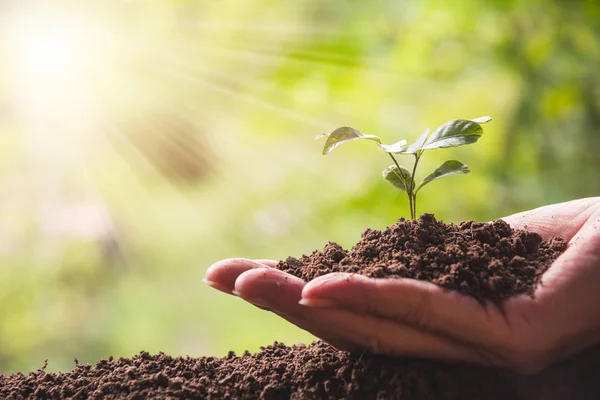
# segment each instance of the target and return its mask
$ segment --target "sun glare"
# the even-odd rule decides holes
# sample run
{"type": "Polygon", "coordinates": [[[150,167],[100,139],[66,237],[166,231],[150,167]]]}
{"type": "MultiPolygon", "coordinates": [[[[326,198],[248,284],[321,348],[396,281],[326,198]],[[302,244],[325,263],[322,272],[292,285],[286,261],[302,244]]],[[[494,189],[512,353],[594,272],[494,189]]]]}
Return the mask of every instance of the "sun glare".
{"type": "Polygon", "coordinates": [[[86,41],[86,32],[79,27],[62,21],[43,21],[23,19],[15,21],[9,32],[13,55],[12,59],[15,65],[17,74],[23,79],[38,85],[54,84],[60,82],[63,86],[66,81],[79,77],[85,73],[86,65],[90,55],[88,51],[90,47],[86,41]]]}
{"type": "Polygon", "coordinates": [[[89,95],[95,72],[95,63],[98,53],[94,27],[84,15],[71,10],[23,7],[11,14],[7,24],[3,27],[3,37],[6,41],[9,56],[3,66],[9,75],[14,96],[15,125],[21,134],[21,139],[29,151],[32,165],[39,166],[38,171],[45,171],[57,164],[75,166],[80,149],[80,141],[91,134],[86,118],[90,102],[89,95]]]}
{"type": "Polygon", "coordinates": [[[41,36],[29,38],[29,42],[25,43],[23,49],[24,53],[23,58],[24,64],[31,70],[37,73],[50,75],[54,76],[59,75],[65,75],[70,72],[76,59],[76,52],[74,48],[65,37],[58,36],[56,37],[45,37],[41,36]]]}
{"type": "MultiPolygon", "coordinates": [[[[313,128],[323,124],[276,101],[282,94],[256,95],[257,80],[288,63],[296,63],[298,67],[306,68],[305,61],[286,57],[284,48],[288,42],[297,42],[305,31],[278,26],[246,26],[243,14],[222,14],[225,9],[217,5],[201,16],[203,22],[199,27],[182,23],[179,17],[171,22],[169,15],[145,13],[146,6],[112,8],[73,1],[62,1],[54,8],[43,2],[24,3],[7,14],[0,38],[6,41],[9,56],[3,64],[11,87],[16,128],[34,167],[39,171],[68,175],[87,168],[93,171],[88,176],[100,176],[103,172],[94,170],[97,165],[105,165],[101,158],[106,157],[131,170],[132,178],[148,176],[170,190],[173,185],[165,176],[173,176],[171,164],[165,168],[171,150],[195,162],[195,149],[188,149],[179,144],[179,138],[207,136],[223,127],[234,132],[237,126],[221,115],[249,110],[268,111],[283,119],[302,123],[313,128]],[[275,50],[266,54],[247,42],[244,32],[252,32],[257,43],[263,41],[275,50]],[[169,134],[170,126],[180,126],[179,121],[189,122],[191,132],[169,134]],[[232,22],[213,24],[212,19],[220,20],[225,15],[232,22]],[[284,35],[272,35],[276,30],[284,35]],[[161,16],[157,21],[151,15],[161,16]]],[[[214,147],[228,140],[214,134],[214,147]]],[[[147,9],[163,10],[159,2],[147,9]]],[[[277,88],[277,83],[269,81],[264,87],[277,88]]]]}

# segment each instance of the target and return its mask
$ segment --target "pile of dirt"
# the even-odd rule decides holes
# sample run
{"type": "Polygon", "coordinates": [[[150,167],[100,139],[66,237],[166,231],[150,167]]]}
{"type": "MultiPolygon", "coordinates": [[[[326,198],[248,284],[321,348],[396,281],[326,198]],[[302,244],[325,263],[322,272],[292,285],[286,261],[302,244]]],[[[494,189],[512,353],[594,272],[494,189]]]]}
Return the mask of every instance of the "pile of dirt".
{"type": "MultiPolygon", "coordinates": [[[[245,353],[239,357],[231,352],[225,357],[175,358],[163,354],[153,355],[143,352],[132,358],[102,360],[94,366],[78,364],[71,372],[56,374],[42,371],[0,377],[0,398],[13,399],[35,398],[40,399],[74,398],[81,399],[128,398],[253,399],[521,399],[600,399],[600,346],[590,349],[533,377],[526,377],[501,370],[424,360],[392,358],[368,354],[354,355],[337,350],[320,341],[308,346],[300,345],[289,347],[279,343],[266,347],[256,354],[245,353]]],[[[417,221],[402,220],[382,231],[366,230],[360,241],[348,252],[335,243],[329,243],[323,250],[297,259],[291,257],[279,263],[278,268],[307,280],[335,271],[352,272],[374,277],[404,277],[434,282],[442,287],[468,294],[482,301],[489,299],[499,304],[508,297],[520,293],[532,294],[543,273],[567,246],[561,238],[545,241],[537,234],[512,230],[503,220],[490,223],[464,222],[457,225],[440,223],[431,215],[425,215],[417,221]]]]}
{"type": "Polygon", "coordinates": [[[442,287],[470,295],[481,301],[490,300],[499,305],[504,298],[523,293],[531,295],[541,276],[566,248],[566,242],[559,237],[544,242],[539,234],[520,230],[513,230],[506,222],[499,220],[489,223],[469,221],[458,224],[447,224],[436,220],[432,214],[424,214],[418,221],[401,219],[395,224],[381,231],[368,229],[363,233],[361,240],[348,251],[332,241],[322,250],[299,258],[289,257],[278,264],[277,268],[308,281],[331,272],[346,272],[362,274],[371,277],[408,278],[432,282],[442,287]]]}
{"type": "Polygon", "coordinates": [[[227,357],[175,358],[163,354],[153,355],[143,352],[131,358],[101,360],[94,366],[79,364],[69,373],[46,373],[42,370],[25,375],[0,376],[0,399],[108,399],[117,398],[138,399],[157,398],[190,399],[415,399],[423,400],[470,399],[523,399],[529,400],[596,399],[600,389],[600,346],[562,364],[553,367],[541,375],[528,378],[501,371],[462,365],[425,361],[390,358],[366,354],[355,356],[339,351],[320,341],[308,346],[302,345],[291,347],[276,343],[255,354],[236,355],[231,352],[227,357]]]}

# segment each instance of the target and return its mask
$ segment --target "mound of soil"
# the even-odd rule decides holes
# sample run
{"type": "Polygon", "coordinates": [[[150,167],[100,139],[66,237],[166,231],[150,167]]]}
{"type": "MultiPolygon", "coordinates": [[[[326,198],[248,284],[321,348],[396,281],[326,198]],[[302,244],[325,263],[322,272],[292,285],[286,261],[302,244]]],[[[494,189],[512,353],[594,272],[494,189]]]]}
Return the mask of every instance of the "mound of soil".
{"type": "Polygon", "coordinates": [[[58,374],[39,371],[25,375],[0,376],[0,398],[5,399],[137,399],[160,398],[183,399],[415,399],[423,400],[470,399],[558,400],[569,399],[581,400],[596,399],[600,390],[600,346],[562,364],[554,366],[541,375],[527,378],[502,371],[479,368],[471,366],[392,358],[370,355],[354,356],[334,349],[320,341],[308,346],[300,345],[291,348],[277,342],[255,354],[234,355],[231,351],[227,357],[175,358],[163,354],[153,355],[143,352],[131,358],[101,360],[94,366],[79,363],[72,372],[58,374]]]}
{"type": "Polygon", "coordinates": [[[401,219],[395,224],[382,231],[367,229],[362,235],[361,240],[348,251],[332,241],[322,250],[299,258],[289,257],[278,264],[277,268],[308,281],[331,272],[346,272],[362,274],[371,277],[408,278],[432,282],[442,287],[470,295],[481,301],[490,300],[500,305],[502,300],[513,295],[524,293],[531,295],[542,275],[556,258],[566,249],[566,242],[559,237],[544,242],[539,234],[513,229],[501,219],[490,223],[469,221],[454,225],[437,221],[432,214],[425,214],[417,221],[401,219]]]}
{"type": "MultiPolygon", "coordinates": [[[[35,398],[40,399],[170,398],[193,399],[452,399],[600,399],[600,345],[552,367],[536,377],[526,377],[494,369],[431,361],[392,358],[368,354],[354,355],[337,350],[320,341],[310,345],[285,346],[279,343],[263,348],[259,353],[236,356],[232,351],[226,357],[174,358],[163,354],[153,355],[143,352],[132,358],[102,360],[94,366],[78,364],[71,372],[56,374],[42,371],[0,377],[0,398],[13,399],[35,398]]],[[[499,304],[509,296],[522,293],[531,295],[541,276],[567,246],[561,238],[545,241],[537,234],[512,230],[503,220],[490,223],[464,222],[456,225],[439,222],[431,215],[425,215],[417,221],[402,220],[382,231],[366,230],[360,241],[348,252],[335,243],[329,243],[324,249],[298,259],[291,257],[279,263],[278,268],[307,280],[334,271],[352,272],[374,277],[405,277],[433,282],[443,287],[470,295],[481,301],[489,299],[499,304]]]]}

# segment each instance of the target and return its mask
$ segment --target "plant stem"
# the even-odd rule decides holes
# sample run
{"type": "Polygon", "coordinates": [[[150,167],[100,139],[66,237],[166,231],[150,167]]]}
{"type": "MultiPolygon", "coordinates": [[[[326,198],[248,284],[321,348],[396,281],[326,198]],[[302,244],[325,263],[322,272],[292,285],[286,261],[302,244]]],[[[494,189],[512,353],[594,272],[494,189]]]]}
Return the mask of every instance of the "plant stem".
{"type": "Polygon", "coordinates": [[[411,217],[413,220],[416,219],[417,215],[416,211],[417,207],[416,206],[416,198],[415,187],[416,187],[415,180],[415,175],[418,163],[420,159],[420,155],[417,151],[415,154],[415,161],[413,166],[413,170],[411,176],[411,184],[410,189],[409,196],[411,199],[410,203],[411,207],[411,217]]]}
{"type": "MultiPolygon", "coordinates": [[[[405,186],[408,197],[409,203],[409,208],[411,216],[411,219],[415,219],[414,215],[413,206],[413,201],[412,190],[411,188],[414,183],[414,178],[411,178],[411,182],[406,182],[406,180],[403,175],[399,172],[400,173],[400,177],[402,180],[405,186]]],[[[401,171],[402,169],[395,158],[392,154],[393,153],[388,153],[391,158],[398,169],[398,171],[401,171]]]]}
{"type": "Polygon", "coordinates": [[[415,215],[414,219],[416,219],[417,213],[417,207],[416,198],[417,194],[415,192],[413,195],[413,207],[414,215],[415,215]]]}
{"type": "Polygon", "coordinates": [[[412,219],[414,220],[415,219],[414,212],[414,208],[413,199],[411,193],[407,192],[409,200],[409,206],[411,218],[412,219]]]}

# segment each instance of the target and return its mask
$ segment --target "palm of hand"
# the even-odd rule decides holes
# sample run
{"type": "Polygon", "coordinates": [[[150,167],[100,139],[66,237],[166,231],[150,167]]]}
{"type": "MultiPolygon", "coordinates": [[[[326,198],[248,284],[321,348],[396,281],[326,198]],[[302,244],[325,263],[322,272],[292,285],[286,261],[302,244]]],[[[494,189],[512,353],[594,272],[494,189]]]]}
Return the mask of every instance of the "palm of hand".
{"type": "Polygon", "coordinates": [[[505,367],[526,373],[538,372],[552,362],[572,354],[600,340],[600,256],[600,198],[590,198],[545,207],[504,218],[515,228],[525,228],[539,233],[545,238],[561,236],[569,242],[569,247],[542,277],[542,284],[536,290],[534,299],[523,294],[509,299],[501,310],[491,303],[483,305],[470,297],[443,289],[431,283],[406,279],[376,279],[340,273],[327,274],[308,283],[274,268],[275,261],[234,259],[221,261],[210,268],[205,279],[208,284],[227,293],[233,293],[258,306],[269,310],[339,348],[352,351],[368,350],[376,353],[452,360],[505,367]]]}

